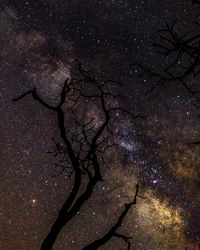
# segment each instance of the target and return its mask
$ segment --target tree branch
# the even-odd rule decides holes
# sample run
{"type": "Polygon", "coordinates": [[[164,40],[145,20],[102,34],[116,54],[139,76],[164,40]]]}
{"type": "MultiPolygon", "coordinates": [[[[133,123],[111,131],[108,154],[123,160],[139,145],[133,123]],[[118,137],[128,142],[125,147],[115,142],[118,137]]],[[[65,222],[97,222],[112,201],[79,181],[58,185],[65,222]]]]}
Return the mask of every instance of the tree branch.
{"type": "Polygon", "coordinates": [[[121,239],[127,243],[127,249],[130,250],[131,243],[130,240],[131,238],[119,233],[117,233],[117,231],[121,226],[123,222],[124,219],[132,206],[137,204],[137,197],[139,197],[138,193],[139,191],[139,185],[136,185],[136,189],[134,199],[132,202],[125,204],[125,208],[124,209],[118,218],[117,222],[111,227],[105,235],[98,239],[94,241],[88,245],[82,248],[82,250],[95,250],[103,246],[104,245],[114,237],[120,238],[121,239]]]}

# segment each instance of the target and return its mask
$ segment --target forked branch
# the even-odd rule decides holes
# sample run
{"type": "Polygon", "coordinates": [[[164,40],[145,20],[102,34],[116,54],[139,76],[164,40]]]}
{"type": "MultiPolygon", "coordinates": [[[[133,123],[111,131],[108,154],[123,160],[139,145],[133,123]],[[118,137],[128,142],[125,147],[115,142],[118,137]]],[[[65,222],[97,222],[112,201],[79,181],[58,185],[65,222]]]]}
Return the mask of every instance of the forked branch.
{"type": "Polygon", "coordinates": [[[127,245],[127,250],[130,250],[131,244],[131,237],[129,237],[123,234],[117,232],[117,231],[122,225],[123,221],[127,215],[127,214],[132,206],[137,204],[137,198],[142,196],[140,196],[138,195],[139,189],[139,185],[136,185],[136,189],[134,198],[132,202],[128,203],[126,203],[124,209],[118,218],[117,222],[111,227],[105,235],[89,244],[90,245],[85,246],[82,250],[95,250],[103,246],[104,245],[114,237],[118,238],[124,241],[127,245]]]}

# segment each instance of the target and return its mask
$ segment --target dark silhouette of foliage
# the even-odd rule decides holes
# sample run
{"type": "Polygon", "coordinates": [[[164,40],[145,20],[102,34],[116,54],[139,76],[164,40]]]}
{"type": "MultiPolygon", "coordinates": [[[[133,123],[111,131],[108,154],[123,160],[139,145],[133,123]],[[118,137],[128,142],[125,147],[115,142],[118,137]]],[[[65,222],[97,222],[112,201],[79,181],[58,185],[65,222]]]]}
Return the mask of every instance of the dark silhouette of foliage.
{"type": "MultiPolygon", "coordinates": [[[[59,158],[59,163],[55,164],[58,170],[54,177],[66,172],[71,178],[73,175],[73,183],[72,188],[59,212],[57,217],[48,234],[42,243],[41,250],[51,250],[59,234],[64,226],[75,217],[87,200],[90,198],[97,183],[104,180],[101,174],[101,167],[107,162],[105,161],[107,151],[114,146],[113,139],[114,134],[112,130],[112,122],[115,112],[121,112],[123,116],[128,116],[131,121],[141,117],[140,115],[134,115],[116,104],[118,99],[123,97],[114,93],[113,89],[117,86],[121,86],[121,83],[111,80],[100,82],[87,71],[83,67],[79,61],[76,62],[77,67],[71,78],[66,80],[63,86],[58,104],[54,106],[46,102],[38,93],[36,88],[26,92],[12,101],[18,101],[28,96],[32,96],[33,99],[41,104],[45,108],[53,112],[57,115],[58,126],[62,142],[60,143],[54,139],[55,150],[48,152],[59,158]],[[101,113],[99,122],[95,124],[95,117],[80,119],[80,113],[77,111],[81,105],[83,106],[88,102],[92,102],[92,104],[97,106],[101,113]],[[65,127],[70,119],[71,129],[65,127]]],[[[120,227],[123,220],[132,205],[136,203],[136,199],[138,195],[138,185],[136,191],[136,195],[133,202],[126,204],[123,212],[120,216],[117,222],[109,231],[106,235],[87,246],[83,249],[96,249],[105,243],[114,236],[122,239],[130,245],[128,237],[119,234],[115,231],[120,227]]]]}

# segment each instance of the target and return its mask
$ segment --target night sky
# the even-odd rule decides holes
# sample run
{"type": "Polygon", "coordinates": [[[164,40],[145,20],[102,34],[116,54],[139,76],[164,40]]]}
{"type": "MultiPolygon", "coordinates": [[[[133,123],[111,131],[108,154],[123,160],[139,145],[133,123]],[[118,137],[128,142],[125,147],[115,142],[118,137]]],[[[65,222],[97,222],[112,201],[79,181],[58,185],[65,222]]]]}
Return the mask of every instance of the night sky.
{"type": "MultiPolygon", "coordinates": [[[[52,149],[52,138],[59,138],[56,115],[28,97],[14,104],[11,99],[36,86],[41,96],[50,103],[55,103],[65,80],[70,74],[74,61],[77,57],[91,73],[100,79],[114,79],[124,83],[124,87],[117,90],[125,96],[124,107],[130,111],[144,115],[146,119],[131,124],[119,114],[116,124],[116,148],[111,151],[106,164],[102,169],[104,181],[98,184],[93,195],[73,220],[67,224],[55,244],[55,250],[78,250],[96,238],[102,236],[117,218],[125,203],[133,199],[136,183],[140,184],[140,193],[146,199],[138,199],[137,205],[131,208],[120,230],[132,238],[132,249],[140,250],[177,249],[197,250],[200,246],[200,168],[199,147],[190,144],[200,138],[198,111],[192,104],[193,100],[185,89],[174,82],[159,87],[155,92],[145,95],[155,82],[147,78],[135,78],[136,70],[131,64],[138,62],[159,70],[166,64],[167,59],[157,54],[152,42],[156,40],[156,31],[167,22],[173,22],[177,17],[177,29],[181,31],[198,29],[191,21],[200,21],[199,8],[187,0],[140,0],[89,0],[85,1],[77,0],[66,1],[62,0],[24,1],[20,0],[2,1],[0,8],[0,112],[1,116],[0,125],[0,250],[30,250],[39,249],[70,189],[72,182],[66,174],[52,178],[55,173],[54,160],[47,152],[52,149]]],[[[101,249],[110,250],[122,250],[127,248],[120,239],[113,239],[101,249]]],[[[94,104],[87,108],[87,114],[94,115],[98,124],[98,107],[94,104]]]]}

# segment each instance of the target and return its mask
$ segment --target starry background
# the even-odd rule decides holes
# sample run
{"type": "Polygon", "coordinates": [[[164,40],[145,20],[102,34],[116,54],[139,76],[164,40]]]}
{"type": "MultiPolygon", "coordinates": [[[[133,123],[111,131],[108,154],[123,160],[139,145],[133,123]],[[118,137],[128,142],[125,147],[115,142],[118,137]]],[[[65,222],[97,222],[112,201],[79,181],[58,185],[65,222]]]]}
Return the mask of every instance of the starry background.
{"type": "MultiPolygon", "coordinates": [[[[200,137],[198,126],[197,111],[192,105],[188,93],[175,83],[160,87],[154,94],[145,95],[153,83],[148,78],[134,79],[135,70],[130,64],[137,61],[149,66],[161,68],[166,63],[166,59],[157,54],[151,43],[156,39],[156,30],[167,21],[171,22],[177,17],[179,30],[194,29],[192,20],[199,21],[199,9],[188,1],[126,0],[92,0],[84,1],[80,0],[66,1],[62,0],[24,1],[1,1],[0,12],[0,110],[1,114],[0,125],[0,194],[0,250],[16,250],[39,249],[41,243],[48,232],[71,186],[71,181],[64,175],[52,179],[54,171],[51,157],[46,153],[52,146],[52,137],[58,136],[58,132],[55,115],[46,110],[29,97],[18,103],[12,103],[11,99],[35,86],[46,100],[52,102],[56,100],[63,82],[70,74],[70,68],[75,58],[79,58],[92,73],[100,78],[119,80],[125,84],[122,91],[126,98],[125,107],[134,112],[139,112],[147,117],[146,121],[141,121],[131,126],[119,116],[116,139],[118,146],[109,159],[107,166],[103,170],[104,182],[98,185],[94,194],[80,212],[64,229],[56,242],[55,249],[65,249],[74,250],[79,249],[95,238],[101,236],[117,218],[124,204],[132,199],[136,182],[141,185],[140,193],[147,199],[140,199],[136,207],[132,208],[123,224],[121,231],[132,237],[133,249],[199,249],[200,241],[200,197],[199,193],[200,183],[200,160],[198,147],[193,147],[189,144],[200,137]]],[[[122,242],[114,239],[101,249],[126,250],[122,242]]],[[[94,104],[88,112],[96,113],[97,108],[94,104]]]]}

